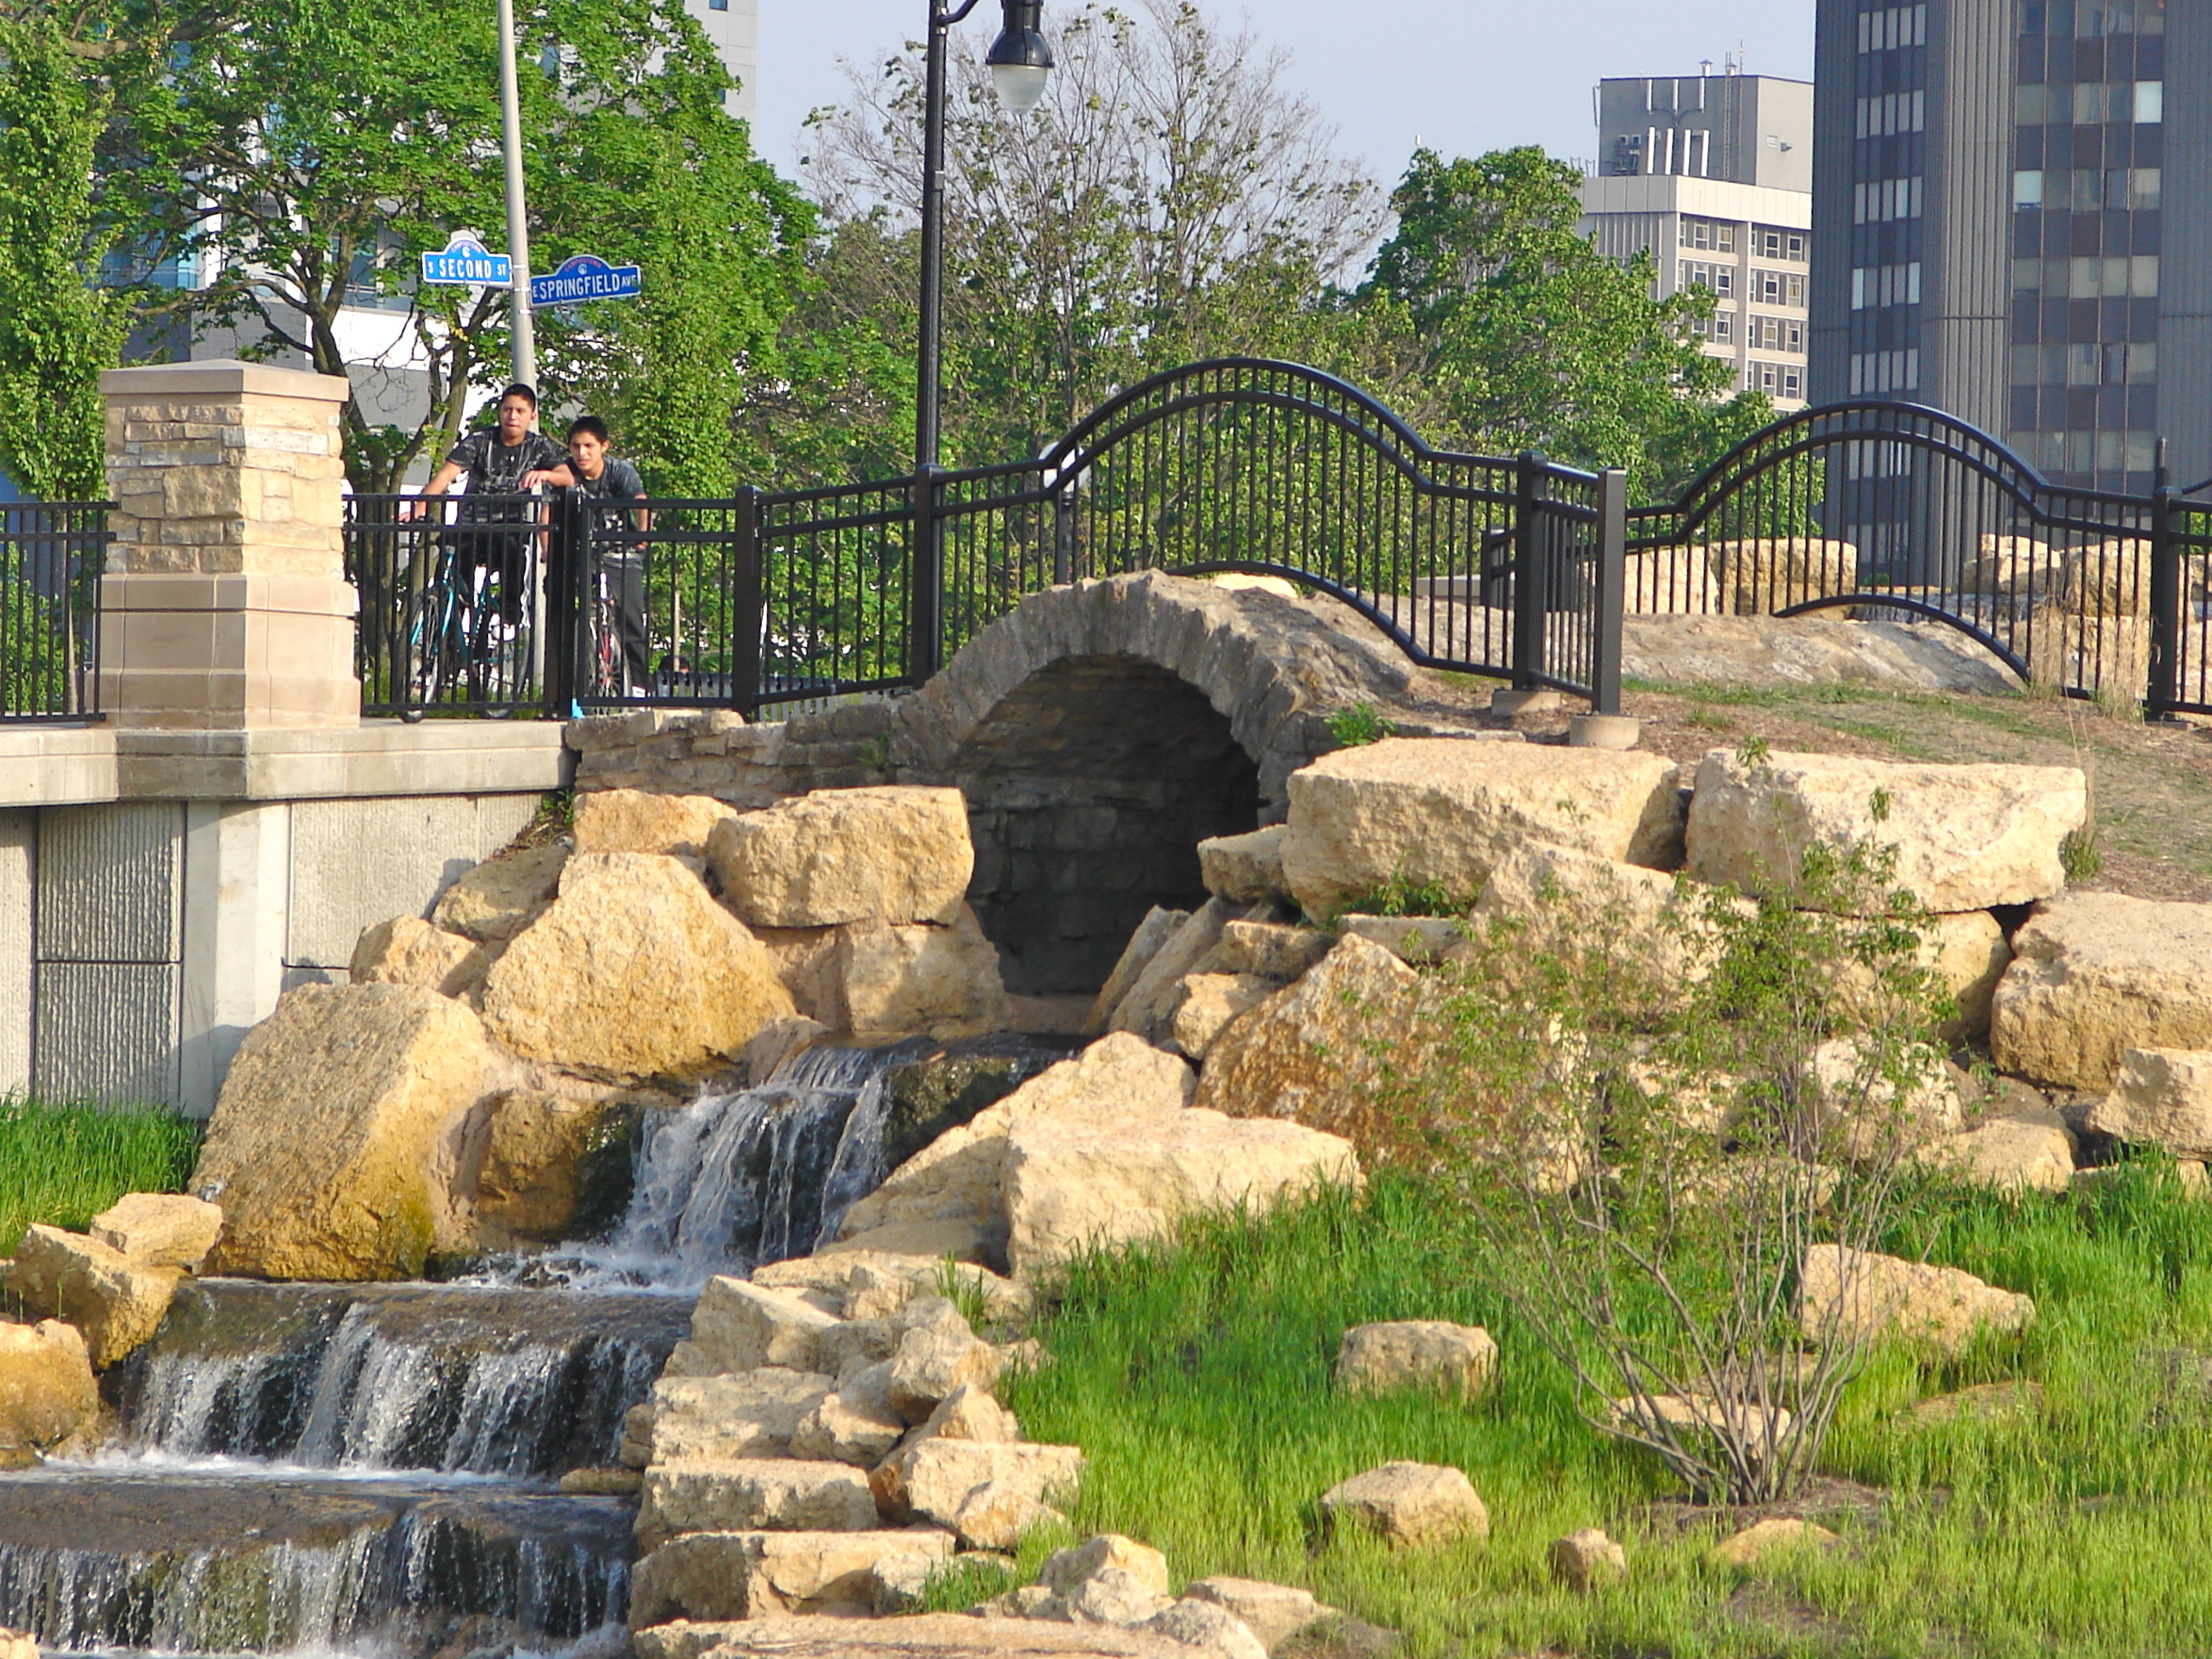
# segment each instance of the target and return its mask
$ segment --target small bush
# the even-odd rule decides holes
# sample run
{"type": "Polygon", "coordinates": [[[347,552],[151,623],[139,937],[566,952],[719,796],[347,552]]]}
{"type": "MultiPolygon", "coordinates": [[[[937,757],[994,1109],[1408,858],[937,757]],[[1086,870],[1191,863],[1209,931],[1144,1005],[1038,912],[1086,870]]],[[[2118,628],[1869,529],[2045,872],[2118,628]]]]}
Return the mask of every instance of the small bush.
{"type": "Polygon", "coordinates": [[[1346,747],[1370,745],[1395,735],[1396,728],[1370,703],[1360,703],[1332,712],[1326,720],[1326,728],[1335,741],[1346,747]]]}
{"type": "Polygon", "coordinates": [[[1402,871],[1394,873],[1383,886],[1360,895],[1347,903],[1341,913],[1395,918],[1444,918],[1464,917],[1472,907],[1473,900],[1454,894],[1439,882],[1415,883],[1402,871]]]}

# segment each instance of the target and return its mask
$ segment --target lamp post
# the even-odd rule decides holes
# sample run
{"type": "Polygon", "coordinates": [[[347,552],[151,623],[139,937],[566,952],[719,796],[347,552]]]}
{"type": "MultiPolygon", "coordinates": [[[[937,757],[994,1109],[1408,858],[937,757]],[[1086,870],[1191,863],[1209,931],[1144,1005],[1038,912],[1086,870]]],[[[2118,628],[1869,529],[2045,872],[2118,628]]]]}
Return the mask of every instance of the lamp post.
{"type": "MultiPolygon", "coordinates": [[[[949,10],[939,0],[931,0],[926,64],[921,242],[921,285],[919,350],[916,458],[918,471],[935,468],[941,458],[940,433],[943,174],[947,89],[947,38],[951,27],[967,18],[982,1],[968,0],[949,10]]],[[[1002,0],[1003,28],[985,57],[1000,105],[1012,115],[1022,116],[1034,109],[1043,97],[1053,57],[1040,31],[1042,0],[1002,0]]]]}
{"type": "Polygon", "coordinates": [[[497,0],[500,95],[502,109],[507,230],[512,269],[511,335],[513,381],[535,387],[537,378],[530,292],[529,265],[512,0],[497,0]]]}

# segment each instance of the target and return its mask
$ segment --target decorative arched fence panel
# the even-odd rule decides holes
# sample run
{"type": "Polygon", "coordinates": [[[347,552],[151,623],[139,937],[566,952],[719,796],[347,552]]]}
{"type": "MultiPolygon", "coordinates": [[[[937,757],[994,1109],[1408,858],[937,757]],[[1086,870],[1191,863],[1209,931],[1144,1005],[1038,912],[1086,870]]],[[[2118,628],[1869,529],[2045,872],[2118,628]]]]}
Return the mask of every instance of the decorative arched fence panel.
{"type": "Polygon", "coordinates": [[[1805,410],[1754,434],[1669,504],[1629,513],[1628,613],[1801,614],[1836,610],[1864,618],[1942,622],[1975,639],[2025,680],[2071,694],[2173,708],[2206,697],[2201,640],[2193,689],[2179,675],[2184,640],[2197,632],[2194,612],[2161,601],[2159,572],[2174,578],[2187,562],[2199,574],[2174,590],[2201,594],[2205,526],[2172,496],[2136,496],[2052,486],[1998,441],[1936,410],[1872,400],[1805,410]]]}
{"type": "MultiPolygon", "coordinates": [[[[1287,363],[1231,358],[1172,370],[1119,394],[1036,461],[838,487],[649,504],[644,518],[548,514],[542,533],[556,574],[544,585],[545,699],[550,711],[626,706],[761,707],[921,683],[970,637],[1032,594],[1056,583],[1141,571],[1277,576],[1355,608],[1419,663],[1565,690],[1616,710],[1624,618],[1671,613],[1841,614],[1944,624],[1972,637],[2027,680],[2077,695],[2212,712],[2212,643],[2201,614],[2212,556],[2212,510],[2169,491],[2139,497],[2051,486],[1998,441],[1938,412],[1905,403],[1856,402],[1797,413],[1748,439],[1668,505],[1627,509],[1621,474],[1434,450],[1383,404],[1334,377],[1287,363]],[[626,627],[612,569],[626,573],[643,626],[626,627]]],[[[356,502],[348,544],[359,578],[445,566],[389,547],[394,513],[356,502]]],[[[413,613],[396,603],[364,608],[364,677],[393,694],[369,711],[416,713],[398,675],[366,673],[405,647],[378,619],[413,613]]]]}

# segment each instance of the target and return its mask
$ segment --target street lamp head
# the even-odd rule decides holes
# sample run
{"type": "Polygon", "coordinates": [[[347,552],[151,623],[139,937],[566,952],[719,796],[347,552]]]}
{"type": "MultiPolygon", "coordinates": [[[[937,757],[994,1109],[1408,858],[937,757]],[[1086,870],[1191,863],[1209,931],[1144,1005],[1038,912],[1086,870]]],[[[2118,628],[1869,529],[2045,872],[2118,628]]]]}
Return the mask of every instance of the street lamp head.
{"type": "Polygon", "coordinates": [[[1055,63],[1050,49],[1040,31],[1042,0],[1003,0],[1004,26],[985,57],[1000,102],[1008,113],[1018,118],[1035,109],[1045,94],[1048,75],[1055,63]]]}

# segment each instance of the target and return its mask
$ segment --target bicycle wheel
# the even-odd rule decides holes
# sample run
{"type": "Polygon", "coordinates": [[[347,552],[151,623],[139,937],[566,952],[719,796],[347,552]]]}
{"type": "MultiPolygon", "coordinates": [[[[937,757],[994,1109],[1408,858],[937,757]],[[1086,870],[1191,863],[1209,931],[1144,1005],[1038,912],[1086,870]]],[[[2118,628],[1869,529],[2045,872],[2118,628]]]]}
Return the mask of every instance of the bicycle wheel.
{"type": "Polygon", "coordinates": [[[422,591],[410,599],[401,630],[406,648],[405,706],[414,719],[447,696],[460,675],[465,653],[458,604],[449,587],[440,582],[422,591]]]}
{"type": "Polygon", "coordinates": [[[616,606],[603,595],[594,602],[591,617],[592,633],[587,696],[596,699],[619,701],[629,695],[619,633],[620,623],[616,606]]]}

